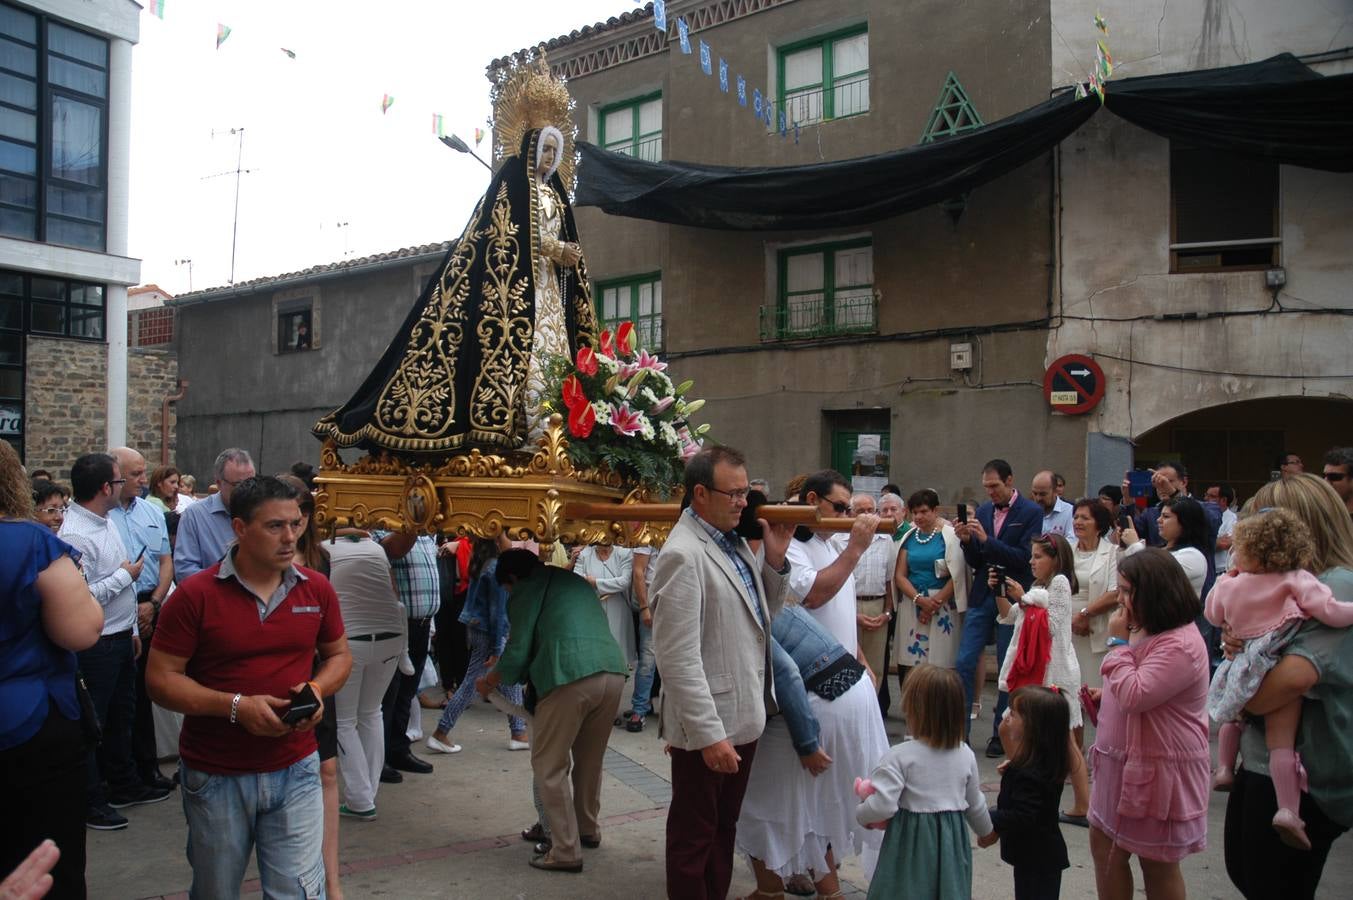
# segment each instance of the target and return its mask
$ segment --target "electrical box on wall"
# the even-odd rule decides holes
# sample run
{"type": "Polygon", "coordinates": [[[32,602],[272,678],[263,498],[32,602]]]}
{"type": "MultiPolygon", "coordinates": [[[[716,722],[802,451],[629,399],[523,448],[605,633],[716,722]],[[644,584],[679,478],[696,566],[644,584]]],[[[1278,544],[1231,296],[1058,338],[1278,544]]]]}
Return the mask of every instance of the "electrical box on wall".
{"type": "Polygon", "coordinates": [[[950,344],[951,369],[955,371],[970,371],[973,367],[973,357],[972,344],[968,342],[950,344]]]}

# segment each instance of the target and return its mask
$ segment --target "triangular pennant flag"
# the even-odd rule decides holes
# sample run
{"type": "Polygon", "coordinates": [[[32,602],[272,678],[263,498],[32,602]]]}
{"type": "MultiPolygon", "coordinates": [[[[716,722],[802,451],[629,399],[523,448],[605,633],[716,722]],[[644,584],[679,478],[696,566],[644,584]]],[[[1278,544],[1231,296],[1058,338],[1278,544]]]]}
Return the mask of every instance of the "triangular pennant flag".
{"type": "Polygon", "coordinates": [[[1077,82],[1075,86],[1074,95],[1076,99],[1085,99],[1088,95],[1083,83],[1077,82]]]}
{"type": "Polygon", "coordinates": [[[151,13],[162,20],[164,19],[165,9],[165,4],[166,0],[151,0],[149,8],[151,13]]]}
{"type": "Polygon", "coordinates": [[[474,138],[476,147],[478,147],[482,141],[485,135],[484,129],[479,128],[474,128],[474,138]]]}
{"type": "Polygon", "coordinates": [[[664,0],[653,0],[653,10],[655,26],[657,29],[665,32],[667,28],[666,5],[664,0]]]}
{"type": "Polygon", "coordinates": [[[700,58],[700,62],[702,70],[706,75],[712,74],[711,52],[709,46],[704,40],[700,40],[699,44],[700,58]]]}
{"type": "Polygon", "coordinates": [[[739,104],[744,107],[747,105],[746,82],[744,77],[739,74],[736,79],[737,89],[737,96],[739,104]]]}
{"type": "Polygon", "coordinates": [[[796,145],[799,143],[800,131],[800,127],[797,121],[794,124],[794,142],[796,145]]]}
{"type": "Polygon", "coordinates": [[[682,53],[689,55],[692,51],[689,36],[689,28],[684,18],[678,18],[677,22],[677,26],[680,48],[682,53]]]}
{"type": "Polygon", "coordinates": [[[728,66],[724,59],[720,57],[719,64],[719,80],[721,91],[727,93],[729,89],[728,66]]]}
{"type": "Polygon", "coordinates": [[[443,116],[440,114],[432,114],[432,131],[439,137],[444,135],[443,116]]]}
{"type": "Polygon", "coordinates": [[[216,42],[216,48],[218,49],[230,35],[232,30],[229,26],[218,23],[216,42]]]}
{"type": "Polygon", "coordinates": [[[1098,12],[1096,12],[1093,19],[1095,27],[1102,33],[1107,36],[1109,32],[1106,21],[1098,12]]]}
{"type": "Polygon", "coordinates": [[[296,59],[296,53],[288,48],[282,47],[281,51],[291,59],[296,59]]]}
{"type": "Polygon", "coordinates": [[[392,105],[394,101],[394,97],[387,93],[383,95],[381,103],[381,110],[384,115],[392,105]]]}

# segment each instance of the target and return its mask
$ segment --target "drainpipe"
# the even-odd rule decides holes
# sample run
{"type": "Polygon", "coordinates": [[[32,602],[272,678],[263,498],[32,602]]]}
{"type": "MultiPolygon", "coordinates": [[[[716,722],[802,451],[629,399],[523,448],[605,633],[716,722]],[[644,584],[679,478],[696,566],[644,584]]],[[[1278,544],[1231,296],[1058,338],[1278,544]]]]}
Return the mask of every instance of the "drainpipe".
{"type": "Polygon", "coordinates": [[[161,465],[166,466],[170,464],[168,447],[169,431],[169,405],[183,399],[189,385],[188,381],[179,379],[178,384],[178,393],[164,395],[162,401],[161,434],[161,465]]]}

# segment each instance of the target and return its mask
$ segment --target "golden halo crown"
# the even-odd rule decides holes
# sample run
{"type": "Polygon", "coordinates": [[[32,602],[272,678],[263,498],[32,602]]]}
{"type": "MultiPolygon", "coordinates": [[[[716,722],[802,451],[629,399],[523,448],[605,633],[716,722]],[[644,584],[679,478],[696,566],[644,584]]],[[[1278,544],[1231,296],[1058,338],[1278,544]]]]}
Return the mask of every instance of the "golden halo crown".
{"type": "Polygon", "coordinates": [[[545,54],[542,49],[539,54],[529,53],[523,58],[514,60],[497,71],[491,93],[493,116],[491,123],[495,144],[495,159],[500,160],[517,153],[523,136],[530,131],[552,125],[563,133],[565,145],[560,154],[558,173],[567,190],[572,193],[577,162],[575,145],[576,129],[572,119],[574,104],[564,81],[552,76],[545,54]]]}

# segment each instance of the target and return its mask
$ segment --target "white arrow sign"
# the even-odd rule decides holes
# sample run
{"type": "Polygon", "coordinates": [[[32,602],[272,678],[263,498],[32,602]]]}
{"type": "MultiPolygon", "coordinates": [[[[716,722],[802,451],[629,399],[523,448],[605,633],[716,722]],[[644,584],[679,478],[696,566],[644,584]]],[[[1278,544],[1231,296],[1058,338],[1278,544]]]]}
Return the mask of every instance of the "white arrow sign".
{"type": "Polygon", "coordinates": [[[1092,374],[1089,370],[1085,369],[1080,369],[1078,370],[1068,370],[1068,374],[1075,376],[1079,376],[1088,377],[1092,374]]]}

